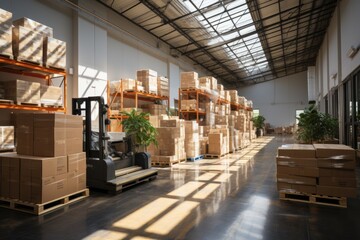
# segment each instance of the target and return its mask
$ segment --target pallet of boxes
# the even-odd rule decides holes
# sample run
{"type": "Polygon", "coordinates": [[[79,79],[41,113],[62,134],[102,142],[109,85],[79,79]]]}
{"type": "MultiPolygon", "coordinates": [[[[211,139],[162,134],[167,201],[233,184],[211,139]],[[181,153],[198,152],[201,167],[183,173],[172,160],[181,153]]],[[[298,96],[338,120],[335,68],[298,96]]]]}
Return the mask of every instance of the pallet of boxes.
{"type": "Polygon", "coordinates": [[[17,152],[9,153],[4,153],[0,155],[1,178],[0,191],[0,206],[16,210],[30,213],[38,215],[46,213],[80,200],[88,196],[89,192],[86,186],[86,157],[83,151],[83,128],[82,117],[78,116],[59,114],[35,113],[20,113],[16,115],[16,148],[17,152]]]}
{"type": "Polygon", "coordinates": [[[159,120],[160,126],[156,128],[158,133],[157,137],[158,147],[152,145],[148,147],[148,151],[151,155],[152,166],[165,167],[170,167],[174,164],[182,162],[186,160],[185,145],[185,125],[184,120],[176,119],[171,119],[169,120],[159,120]]]}
{"type": "Polygon", "coordinates": [[[355,150],[348,146],[335,144],[315,144],[311,145],[293,144],[285,145],[278,148],[277,167],[277,185],[281,199],[295,201],[341,207],[347,207],[347,198],[356,197],[357,193],[355,165],[356,166],[355,150]]]}

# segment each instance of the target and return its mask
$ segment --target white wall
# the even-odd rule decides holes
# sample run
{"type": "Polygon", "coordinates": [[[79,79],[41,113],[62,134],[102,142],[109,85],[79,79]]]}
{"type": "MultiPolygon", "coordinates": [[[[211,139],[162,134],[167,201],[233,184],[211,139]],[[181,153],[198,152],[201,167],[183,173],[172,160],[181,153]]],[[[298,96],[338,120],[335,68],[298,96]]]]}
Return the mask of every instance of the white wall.
{"type": "Polygon", "coordinates": [[[254,109],[259,109],[261,114],[266,118],[266,122],[270,123],[273,126],[287,126],[295,123],[295,111],[307,107],[307,72],[303,72],[266,82],[238,89],[240,95],[252,100],[254,104],[254,109]]]}

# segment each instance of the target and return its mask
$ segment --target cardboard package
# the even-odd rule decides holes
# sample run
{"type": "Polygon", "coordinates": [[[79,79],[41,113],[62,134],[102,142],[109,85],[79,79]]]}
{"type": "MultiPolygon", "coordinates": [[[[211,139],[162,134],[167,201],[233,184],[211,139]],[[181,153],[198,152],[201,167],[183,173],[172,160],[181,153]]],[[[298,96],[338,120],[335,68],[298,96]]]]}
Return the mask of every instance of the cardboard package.
{"type": "Polygon", "coordinates": [[[314,185],[314,187],[317,183],[317,178],[315,177],[311,177],[299,176],[295,175],[278,173],[277,176],[277,182],[281,182],[293,184],[310,185],[314,185]]]}
{"type": "Polygon", "coordinates": [[[356,178],[354,177],[345,178],[343,177],[319,177],[319,185],[324,186],[344,187],[356,188],[356,178]]]}
{"type": "Polygon", "coordinates": [[[1,171],[0,178],[0,186],[1,184],[0,191],[0,196],[5,198],[18,199],[19,199],[20,195],[20,159],[16,157],[16,153],[4,153],[0,154],[0,166],[1,164],[0,171],[1,171]]]}
{"type": "Polygon", "coordinates": [[[278,156],[284,156],[298,158],[315,158],[315,148],[312,146],[314,145],[298,144],[285,144],[287,145],[282,145],[282,146],[278,148],[278,156]]]}
{"type": "Polygon", "coordinates": [[[153,70],[149,69],[144,69],[146,70],[138,70],[137,73],[137,80],[141,82],[142,82],[142,87],[143,85],[146,92],[157,94],[158,87],[157,84],[157,72],[153,70]]]}
{"type": "Polygon", "coordinates": [[[30,155],[30,156],[34,155],[34,130],[33,126],[34,122],[33,113],[22,113],[16,115],[16,146],[16,150],[18,154],[23,155],[30,155]]]}
{"type": "Polygon", "coordinates": [[[196,72],[181,72],[180,83],[180,87],[183,89],[195,89],[199,88],[199,84],[198,73],[196,72]]]}
{"type": "Polygon", "coordinates": [[[356,198],[357,194],[357,188],[343,187],[325,186],[318,185],[317,188],[317,194],[322,195],[338,197],[351,197],[356,198]]]}
{"type": "Polygon", "coordinates": [[[24,60],[34,62],[42,65],[43,57],[43,36],[37,32],[31,30],[22,26],[17,26],[12,29],[12,39],[13,53],[14,57],[18,60],[24,60]]]}
{"type": "Polygon", "coordinates": [[[306,167],[317,168],[317,159],[315,158],[302,158],[284,157],[279,157],[279,155],[276,159],[277,163],[277,165],[293,167],[306,167]]]}
{"type": "Polygon", "coordinates": [[[317,192],[317,186],[313,185],[312,185],[294,184],[281,182],[278,182],[277,185],[278,191],[296,192],[306,193],[311,194],[316,194],[317,192]]]}
{"type": "Polygon", "coordinates": [[[66,156],[58,157],[52,157],[48,158],[44,157],[36,157],[17,155],[20,160],[20,200],[35,203],[44,203],[64,196],[68,194],[67,187],[67,171],[68,169],[66,156]]]}
{"type": "Polygon", "coordinates": [[[0,126],[0,150],[12,149],[15,147],[14,144],[14,126],[0,126]]]}
{"type": "Polygon", "coordinates": [[[15,102],[19,104],[23,103],[27,103],[39,105],[40,103],[40,83],[28,81],[21,80],[17,79],[18,80],[11,81],[7,81],[4,83],[5,93],[5,98],[9,100],[13,100],[15,102]]]}
{"type": "Polygon", "coordinates": [[[71,154],[67,156],[68,164],[68,174],[67,178],[68,184],[68,194],[71,194],[78,191],[84,190],[86,187],[86,155],[84,152],[80,153],[71,154]]]}
{"type": "Polygon", "coordinates": [[[40,100],[41,104],[52,106],[63,106],[62,89],[61,87],[42,85],[40,87],[40,100]]]}
{"type": "Polygon", "coordinates": [[[48,67],[52,67],[62,69],[66,69],[66,42],[56,39],[52,37],[44,37],[43,50],[43,61],[44,65],[48,67]]]}
{"type": "Polygon", "coordinates": [[[319,158],[329,158],[342,159],[346,159],[355,160],[356,158],[355,150],[352,148],[348,146],[340,144],[313,144],[314,148],[316,151],[316,157],[319,158]]]}
{"type": "Polygon", "coordinates": [[[2,55],[11,56],[13,55],[12,48],[12,29],[11,31],[12,23],[12,13],[0,8],[0,54],[2,55]]]}
{"type": "Polygon", "coordinates": [[[313,177],[318,177],[319,175],[319,170],[318,168],[310,167],[298,167],[282,166],[278,165],[277,168],[277,173],[280,174],[286,174],[298,176],[313,177]]]}

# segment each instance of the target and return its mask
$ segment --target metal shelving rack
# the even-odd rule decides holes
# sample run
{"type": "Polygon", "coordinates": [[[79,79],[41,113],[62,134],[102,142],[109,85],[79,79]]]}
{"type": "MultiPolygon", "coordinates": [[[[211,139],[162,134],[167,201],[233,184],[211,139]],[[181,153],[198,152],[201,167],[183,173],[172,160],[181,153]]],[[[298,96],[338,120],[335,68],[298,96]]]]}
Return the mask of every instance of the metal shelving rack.
{"type": "MultiPolygon", "coordinates": [[[[126,118],[127,117],[123,115],[119,113],[120,114],[112,114],[111,111],[111,105],[115,103],[120,101],[120,107],[119,112],[123,111],[124,107],[124,99],[133,99],[135,102],[135,107],[133,108],[137,109],[138,107],[138,101],[154,102],[158,100],[161,101],[167,101],[167,106],[169,110],[169,97],[167,96],[163,96],[152,94],[147,93],[143,91],[139,91],[133,90],[129,91],[125,89],[123,89],[123,85],[121,80],[119,87],[115,93],[111,94],[110,91],[110,81],[108,81],[107,86],[107,96],[109,108],[108,113],[108,117],[109,119],[113,119],[121,122],[122,120],[126,118]]],[[[135,85],[135,89],[137,89],[137,82],[135,85]]]]}

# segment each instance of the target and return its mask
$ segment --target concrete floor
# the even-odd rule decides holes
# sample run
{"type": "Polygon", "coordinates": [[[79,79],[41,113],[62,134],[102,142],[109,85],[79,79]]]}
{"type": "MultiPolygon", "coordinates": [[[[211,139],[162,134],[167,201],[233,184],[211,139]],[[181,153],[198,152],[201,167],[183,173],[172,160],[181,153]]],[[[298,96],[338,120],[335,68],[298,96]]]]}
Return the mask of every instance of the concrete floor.
{"type": "Polygon", "coordinates": [[[234,239],[258,240],[271,239],[360,239],[360,198],[348,200],[348,209],[284,201],[279,201],[276,186],[276,170],[275,159],[277,147],[285,143],[293,143],[292,137],[263,137],[254,142],[251,146],[237,153],[228,155],[220,159],[207,159],[179,164],[167,169],[160,169],[157,179],[149,183],[142,184],[116,195],[108,195],[104,193],[92,191],[90,197],[83,201],[71,205],[63,209],[38,217],[27,214],[0,208],[0,239],[104,239],[234,239]]]}

